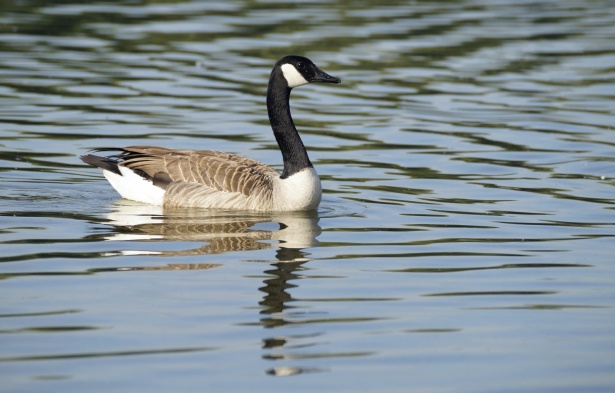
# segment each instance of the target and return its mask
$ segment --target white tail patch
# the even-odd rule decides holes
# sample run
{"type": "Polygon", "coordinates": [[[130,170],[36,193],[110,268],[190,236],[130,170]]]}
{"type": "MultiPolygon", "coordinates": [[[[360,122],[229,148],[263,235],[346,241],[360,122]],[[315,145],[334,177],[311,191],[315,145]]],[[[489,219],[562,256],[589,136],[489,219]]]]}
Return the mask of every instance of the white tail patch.
{"type": "Polygon", "coordinates": [[[123,198],[135,201],[162,206],[164,197],[165,190],[153,185],[153,183],[136,174],[131,170],[122,166],[117,166],[122,174],[121,176],[109,171],[103,170],[103,174],[114,188],[123,198]]]}
{"type": "Polygon", "coordinates": [[[292,88],[303,85],[307,84],[308,82],[297,70],[294,65],[286,63],[281,66],[281,68],[283,75],[287,82],[289,87],[292,88]]]}

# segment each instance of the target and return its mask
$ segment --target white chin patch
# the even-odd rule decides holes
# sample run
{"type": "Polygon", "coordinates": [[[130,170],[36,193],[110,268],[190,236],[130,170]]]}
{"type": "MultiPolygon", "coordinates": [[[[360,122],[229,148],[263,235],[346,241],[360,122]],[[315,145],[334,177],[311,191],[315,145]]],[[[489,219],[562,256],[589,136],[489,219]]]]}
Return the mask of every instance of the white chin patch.
{"type": "Polygon", "coordinates": [[[309,83],[297,70],[293,65],[287,63],[282,65],[281,69],[285,78],[287,81],[289,87],[292,88],[303,85],[309,83]]]}

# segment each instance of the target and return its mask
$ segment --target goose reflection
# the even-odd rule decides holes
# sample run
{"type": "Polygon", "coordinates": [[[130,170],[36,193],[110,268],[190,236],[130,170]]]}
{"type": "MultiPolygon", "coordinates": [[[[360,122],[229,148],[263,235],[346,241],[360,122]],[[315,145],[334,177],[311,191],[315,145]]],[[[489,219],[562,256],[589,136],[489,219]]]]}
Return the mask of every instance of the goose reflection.
{"type": "MultiPolygon", "coordinates": [[[[317,237],[321,233],[317,212],[261,213],[216,212],[200,209],[165,209],[161,207],[139,204],[123,200],[116,203],[108,214],[106,223],[113,226],[113,232],[94,236],[113,241],[143,241],[160,240],[205,243],[197,248],[168,251],[129,250],[117,251],[115,255],[147,255],[176,256],[218,254],[236,251],[252,251],[278,247],[277,260],[288,262],[306,260],[302,253],[292,251],[319,245],[317,237]]],[[[168,265],[168,269],[196,269],[199,265],[189,264],[168,265]]],[[[159,270],[163,267],[135,268],[159,270]]],[[[208,263],[201,268],[212,267],[208,263]]]]}
{"type": "Polygon", "coordinates": [[[291,307],[288,303],[294,301],[287,291],[288,290],[297,286],[289,282],[301,278],[298,272],[302,270],[302,266],[307,260],[306,255],[301,249],[292,249],[280,248],[277,253],[277,258],[281,261],[285,261],[272,264],[273,268],[265,271],[271,278],[264,280],[265,286],[258,289],[266,294],[262,301],[259,303],[263,308],[261,312],[263,314],[274,315],[260,320],[264,327],[278,327],[286,324],[284,319],[276,316],[291,307]]]}
{"type": "MultiPolygon", "coordinates": [[[[266,352],[261,356],[265,361],[273,362],[277,366],[267,368],[265,374],[277,377],[328,371],[327,369],[316,367],[306,367],[297,365],[296,361],[302,358],[294,352],[299,348],[317,345],[315,341],[322,334],[318,332],[303,333],[281,334],[276,330],[285,326],[300,323],[289,309],[295,308],[291,305],[295,300],[288,291],[298,286],[290,282],[304,278],[301,272],[305,269],[303,265],[308,261],[306,253],[299,249],[293,249],[279,248],[277,255],[280,262],[272,264],[272,268],[264,272],[272,277],[264,280],[264,286],[258,289],[266,294],[259,303],[261,310],[260,325],[272,332],[270,336],[263,338],[262,343],[262,349],[266,352]],[[285,364],[290,361],[296,364],[292,366],[285,364]]],[[[307,316],[304,311],[301,316],[307,316]]]]}
{"type": "MultiPolygon", "coordinates": [[[[289,291],[298,285],[291,283],[302,278],[303,265],[310,260],[309,254],[303,249],[320,245],[317,239],[321,232],[316,212],[240,214],[236,212],[216,212],[189,209],[173,210],[122,200],[113,205],[112,211],[108,213],[106,224],[114,226],[112,231],[97,236],[106,240],[135,242],[157,240],[193,242],[205,243],[201,247],[171,251],[118,251],[116,255],[148,255],[173,256],[217,254],[235,251],[249,251],[276,248],[275,260],[270,260],[264,272],[267,276],[258,290],[264,294],[259,302],[261,316],[257,324],[267,329],[278,328],[295,323],[287,310],[292,308],[293,299],[289,291]]],[[[290,360],[286,350],[296,347],[296,342],[311,342],[319,333],[269,336],[262,338],[263,359],[267,361],[282,362],[290,360]]],[[[182,264],[176,263],[159,266],[108,268],[103,270],[190,270],[215,268],[221,264],[182,264]]],[[[266,369],[264,373],[274,376],[283,376],[326,371],[318,368],[279,366],[266,369]]]]}

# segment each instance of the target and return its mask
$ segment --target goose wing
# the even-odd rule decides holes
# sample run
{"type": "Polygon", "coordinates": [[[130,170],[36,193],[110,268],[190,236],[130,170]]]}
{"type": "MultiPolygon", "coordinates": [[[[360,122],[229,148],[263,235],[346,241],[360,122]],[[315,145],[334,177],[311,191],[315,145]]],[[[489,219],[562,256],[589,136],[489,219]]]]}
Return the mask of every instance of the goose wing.
{"type": "Polygon", "coordinates": [[[247,203],[248,198],[255,205],[268,205],[272,199],[272,185],[274,178],[281,176],[274,169],[262,163],[242,156],[210,150],[178,150],[152,146],[132,146],[119,149],[119,153],[105,158],[109,166],[118,165],[126,167],[143,177],[153,181],[154,185],[165,190],[165,206],[195,206],[224,208],[232,201],[237,206],[247,203]]]}

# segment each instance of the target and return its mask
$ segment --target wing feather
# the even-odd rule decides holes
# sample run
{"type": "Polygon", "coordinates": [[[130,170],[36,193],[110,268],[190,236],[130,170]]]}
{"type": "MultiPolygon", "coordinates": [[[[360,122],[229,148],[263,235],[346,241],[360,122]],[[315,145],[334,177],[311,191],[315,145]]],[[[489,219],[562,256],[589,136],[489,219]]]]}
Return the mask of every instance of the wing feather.
{"type": "Polygon", "coordinates": [[[142,176],[153,181],[155,185],[166,190],[165,197],[169,205],[214,207],[237,206],[253,209],[259,206],[266,209],[272,198],[272,180],[280,176],[278,172],[263,163],[242,156],[210,150],[179,150],[150,146],[131,146],[120,149],[120,153],[107,158],[120,165],[131,169],[142,176]]]}

